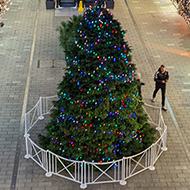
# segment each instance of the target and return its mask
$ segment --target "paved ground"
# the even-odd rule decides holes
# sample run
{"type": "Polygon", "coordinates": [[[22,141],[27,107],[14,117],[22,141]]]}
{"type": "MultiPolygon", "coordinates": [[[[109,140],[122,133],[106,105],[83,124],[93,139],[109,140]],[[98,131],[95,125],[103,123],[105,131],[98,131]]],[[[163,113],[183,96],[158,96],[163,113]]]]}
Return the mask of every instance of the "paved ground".
{"type": "MultiPolygon", "coordinates": [[[[68,19],[68,17],[54,17],[54,10],[45,10],[45,0],[40,1],[28,0],[14,0],[9,12],[4,17],[5,27],[0,29],[0,61],[1,65],[0,74],[0,177],[0,189],[3,190],[66,190],[79,189],[79,185],[74,183],[54,176],[50,178],[46,178],[43,171],[34,163],[30,160],[24,159],[25,149],[23,135],[23,114],[27,103],[27,111],[37,102],[39,96],[48,96],[56,94],[56,86],[61,79],[65,69],[64,55],[59,45],[57,28],[62,20],[68,19]],[[54,60],[55,68],[52,68],[52,60],[54,60]],[[31,79],[27,71],[31,70],[31,79]],[[36,36],[32,35],[36,28],[36,36]],[[27,98],[27,90],[29,90],[29,94],[27,98]]],[[[176,120],[173,121],[169,111],[163,115],[168,128],[168,151],[164,153],[156,164],[156,171],[147,171],[128,180],[128,184],[125,187],[118,184],[96,185],[88,186],[88,189],[99,189],[158,190],[186,190],[190,189],[190,142],[188,141],[190,133],[189,117],[190,103],[190,30],[183,20],[177,13],[175,8],[169,0],[162,1],[156,0],[116,0],[113,12],[115,18],[121,22],[124,29],[127,30],[126,37],[133,50],[133,62],[136,64],[138,71],[142,73],[142,79],[146,84],[143,88],[143,96],[145,101],[149,103],[154,86],[153,77],[155,71],[160,64],[165,64],[170,74],[170,80],[167,86],[167,105],[170,105],[176,120]]],[[[158,95],[156,104],[160,106],[160,95],[158,95]]]]}

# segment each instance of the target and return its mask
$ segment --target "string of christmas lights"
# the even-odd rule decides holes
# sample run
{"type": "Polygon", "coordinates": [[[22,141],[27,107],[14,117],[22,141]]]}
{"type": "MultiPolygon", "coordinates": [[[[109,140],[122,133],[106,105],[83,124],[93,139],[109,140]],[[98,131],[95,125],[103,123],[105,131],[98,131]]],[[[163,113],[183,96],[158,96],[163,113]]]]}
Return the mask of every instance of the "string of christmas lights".
{"type": "Polygon", "coordinates": [[[190,0],[179,0],[178,5],[178,10],[179,14],[183,17],[188,24],[190,24],[190,0]]]}

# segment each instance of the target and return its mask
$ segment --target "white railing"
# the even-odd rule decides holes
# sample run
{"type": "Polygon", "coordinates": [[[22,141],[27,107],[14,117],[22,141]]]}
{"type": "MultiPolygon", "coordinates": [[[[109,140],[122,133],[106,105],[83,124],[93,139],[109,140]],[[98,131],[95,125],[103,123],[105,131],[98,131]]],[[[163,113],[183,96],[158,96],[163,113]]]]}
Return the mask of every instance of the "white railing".
{"type": "Polygon", "coordinates": [[[166,146],[167,134],[167,127],[164,122],[162,114],[161,108],[152,106],[147,104],[143,104],[143,108],[149,119],[149,123],[158,130],[159,136],[158,140],[147,149],[135,155],[123,158],[115,161],[103,163],[97,163],[82,161],[71,160],[67,159],[55,154],[49,150],[45,150],[38,146],[30,137],[30,131],[33,127],[37,127],[36,123],[44,118],[44,115],[48,115],[53,107],[51,101],[57,99],[57,96],[52,96],[50,97],[41,97],[37,103],[30,111],[25,114],[25,131],[26,153],[25,158],[30,158],[46,171],[46,176],[49,177],[53,174],[75,182],[79,183],[82,189],[86,188],[90,184],[96,184],[105,183],[120,182],[121,185],[125,185],[126,181],[125,180],[137,174],[142,172],[147,169],[151,170],[155,169],[154,165],[163,152],[167,150],[166,146]]]}

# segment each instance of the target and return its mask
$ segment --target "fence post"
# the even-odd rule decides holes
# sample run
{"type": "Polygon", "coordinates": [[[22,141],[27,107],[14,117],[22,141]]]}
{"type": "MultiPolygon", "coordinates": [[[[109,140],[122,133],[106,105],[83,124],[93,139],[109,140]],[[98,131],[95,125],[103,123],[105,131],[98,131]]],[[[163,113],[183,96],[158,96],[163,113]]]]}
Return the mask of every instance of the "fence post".
{"type": "Polygon", "coordinates": [[[123,157],[122,160],[122,166],[121,170],[122,178],[120,181],[120,185],[126,185],[127,183],[125,180],[125,157],[123,157]]]}
{"type": "Polygon", "coordinates": [[[158,131],[162,131],[161,125],[162,113],[161,108],[159,108],[159,116],[158,127],[156,127],[157,132],[158,131]]]}
{"type": "Polygon", "coordinates": [[[168,126],[164,125],[164,133],[162,139],[163,144],[161,145],[163,145],[161,149],[164,151],[167,151],[166,143],[167,139],[167,127],[168,126]]]}
{"type": "Polygon", "coordinates": [[[24,157],[27,159],[31,158],[30,157],[28,143],[28,137],[30,136],[27,132],[27,116],[25,113],[25,134],[24,134],[26,146],[26,155],[24,157]]]}
{"type": "Polygon", "coordinates": [[[46,153],[46,172],[45,176],[47,177],[51,177],[52,176],[51,167],[51,156],[49,150],[47,150],[46,153]]]}
{"type": "Polygon", "coordinates": [[[150,163],[149,170],[153,171],[154,169],[155,171],[155,168],[153,164],[154,163],[155,151],[154,150],[155,144],[152,144],[150,150],[150,163]]]}
{"type": "Polygon", "coordinates": [[[44,118],[42,111],[42,97],[40,97],[40,103],[39,101],[40,106],[39,104],[40,108],[40,116],[38,118],[39,120],[43,120],[44,118]]]}
{"type": "Polygon", "coordinates": [[[81,183],[80,188],[83,189],[87,188],[86,179],[86,163],[83,159],[83,162],[81,168],[81,183]]]}
{"type": "Polygon", "coordinates": [[[50,114],[50,111],[51,105],[49,109],[48,102],[51,101],[49,98],[46,98],[45,104],[46,106],[45,105],[46,109],[46,114],[50,114]]]}
{"type": "Polygon", "coordinates": [[[46,168],[46,164],[47,166],[46,161],[47,161],[46,158],[46,151],[45,153],[43,149],[42,154],[42,165],[45,170],[46,168]]]}
{"type": "Polygon", "coordinates": [[[24,137],[25,137],[26,149],[26,155],[24,157],[27,159],[29,159],[31,155],[29,153],[29,149],[28,138],[30,135],[29,134],[25,134],[24,137]]]}

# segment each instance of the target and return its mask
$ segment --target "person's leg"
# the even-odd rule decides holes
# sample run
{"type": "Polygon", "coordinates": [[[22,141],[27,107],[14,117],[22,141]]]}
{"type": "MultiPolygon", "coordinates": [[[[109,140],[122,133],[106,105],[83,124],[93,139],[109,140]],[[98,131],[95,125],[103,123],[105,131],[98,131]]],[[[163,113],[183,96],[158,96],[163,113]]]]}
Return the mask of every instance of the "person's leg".
{"type": "Polygon", "coordinates": [[[162,95],[162,107],[166,106],[165,105],[165,93],[166,89],[165,91],[166,87],[162,87],[161,89],[162,95]]]}
{"type": "Polygon", "coordinates": [[[157,84],[153,93],[153,97],[151,101],[154,103],[155,102],[155,98],[157,93],[160,88],[159,86],[158,88],[157,84]]]}
{"type": "Polygon", "coordinates": [[[159,86],[158,88],[157,84],[153,93],[153,100],[155,98],[157,93],[160,88],[159,86]]]}

